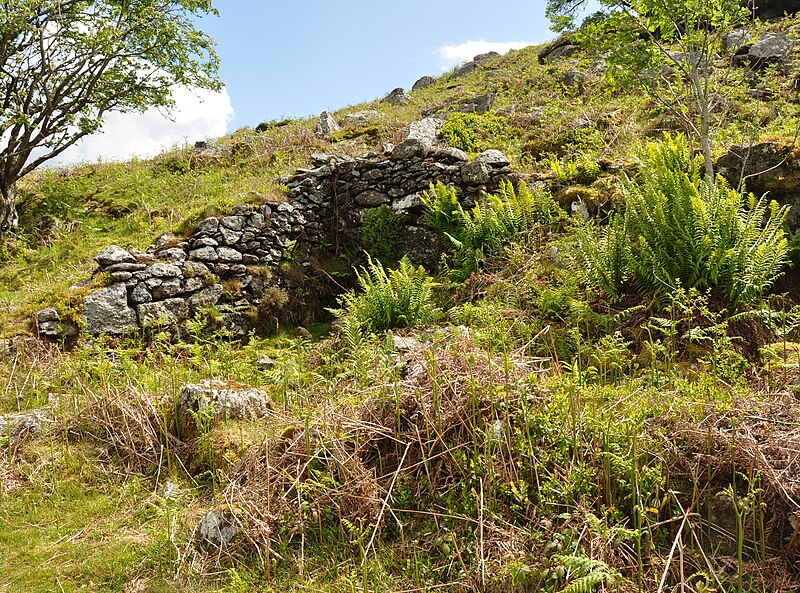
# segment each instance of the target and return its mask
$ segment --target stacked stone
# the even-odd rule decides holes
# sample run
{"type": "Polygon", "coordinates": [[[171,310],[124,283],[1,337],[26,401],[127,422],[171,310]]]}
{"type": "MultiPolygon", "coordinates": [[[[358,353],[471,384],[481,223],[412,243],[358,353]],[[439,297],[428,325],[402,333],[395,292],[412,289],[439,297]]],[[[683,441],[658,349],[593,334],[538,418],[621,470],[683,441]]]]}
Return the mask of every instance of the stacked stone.
{"type": "MultiPolygon", "coordinates": [[[[227,216],[204,218],[186,240],[164,237],[145,252],[129,251],[116,246],[107,247],[95,258],[100,272],[107,275],[111,283],[83,299],[87,333],[121,334],[138,327],[173,324],[187,318],[204,305],[217,304],[221,309],[256,305],[268,286],[286,286],[278,265],[292,241],[302,248],[296,252],[327,256],[341,247],[359,247],[362,221],[368,210],[385,204],[404,217],[404,239],[406,252],[417,263],[436,264],[438,237],[425,225],[421,194],[437,181],[454,187],[461,202],[469,206],[481,193],[495,191],[502,180],[517,178],[508,167],[510,161],[498,150],[485,151],[470,162],[466,154],[455,148],[434,149],[424,138],[409,138],[395,147],[387,146],[382,154],[370,153],[355,158],[339,154],[312,155],[313,169],[298,170],[296,174],[279,180],[289,188],[289,201],[235,206],[227,216]],[[232,280],[236,289],[229,298],[222,284],[232,280]]],[[[57,324],[43,313],[41,323],[35,319],[41,336],[49,336],[57,324]]]]}
{"type": "Polygon", "coordinates": [[[304,240],[319,246],[341,245],[345,241],[356,247],[360,235],[363,218],[370,209],[384,205],[405,216],[405,243],[407,253],[416,261],[426,264],[435,263],[436,235],[425,226],[421,196],[433,183],[440,182],[455,188],[461,202],[469,206],[484,192],[496,191],[502,180],[517,178],[508,167],[510,161],[498,150],[489,150],[479,155],[471,162],[463,151],[450,147],[435,149],[421,138],[409,138],[395,147],[387,146],[382,154],[370,153],[355,158],[340,154],[312,154],[313,169],[301,169],[294,175],[279,180],[288,187],[290,201],[302,211],[307,222],[304,240]]]}

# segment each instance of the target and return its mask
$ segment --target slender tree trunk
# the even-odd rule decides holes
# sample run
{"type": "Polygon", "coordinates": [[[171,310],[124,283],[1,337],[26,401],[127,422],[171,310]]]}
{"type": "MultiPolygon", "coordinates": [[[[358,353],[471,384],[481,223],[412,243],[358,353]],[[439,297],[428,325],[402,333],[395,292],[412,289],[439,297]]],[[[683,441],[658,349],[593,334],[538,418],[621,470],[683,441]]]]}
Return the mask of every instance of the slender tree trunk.
{"type": "Polygon", "coordinates": [[[16,181],[2,181],[0,184],[0,239],[10,231],[15,231],[18,227],[18,217],[16,207],[16,181]]]}

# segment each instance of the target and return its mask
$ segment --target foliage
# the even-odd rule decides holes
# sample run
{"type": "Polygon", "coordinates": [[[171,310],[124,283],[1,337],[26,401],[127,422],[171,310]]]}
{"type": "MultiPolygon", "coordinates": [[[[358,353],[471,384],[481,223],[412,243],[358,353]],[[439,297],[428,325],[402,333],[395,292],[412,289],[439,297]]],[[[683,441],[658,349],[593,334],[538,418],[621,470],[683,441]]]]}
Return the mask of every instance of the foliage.
{"type": "Polygon", "coordinates": [[[402,243],[403,217],[386,204],[368,210],[364,217],[362,227],[362,242],[364,250],[380,261],[385,262],[397,259],[402,243]]]}
{"type": "Polygon", "coordinates": [[[625,212],[613,216],[609,225],[600,232],[578,231],[579,248],[590,277],[614,298],[628,273],[641,290],[669,293],[682,288],[710,289],[733,306],[752,301],[770,287],[787,261],[787,242],[783,226],[789,208],[751,195],[746,199],[719,178],[714,184],[706,181],[683,136],[667,137],[661,142],[648,145],[646,158],[647,164],[637,181],[626,180],[623,184],[625,212]]]}
{"type": "Polygon", "coordinates": [[[486,258],[496,254],[517,238],[520,233],[533,230],[538,227],[552,224],[561,217],[562,212],[547,190],[539,188],[531,190],[521,181],[517,189],[509,182],[503,182],[499,194],[489,194],[467,211],[457,200],[454,191],[439,184],[423,195],[423,203],[426,208],[426,220],[444,236],[453,250],[451,270],[455,279],[463,279],[475,272],[486,258]]]}
{"type": "Polygon", "coordinates": [[[500,117],[490,113],[467,113],[455,112],[448,115],[440,131],[442,139],[449,145],[471,153],[480,152],[487,149],[497,147],[498,139],[504,134],[504,123],[500,117]]]}
{"type": "MultiPolygon", "coordinates": [[[[748,24],[749,10],[737,0],[634,0],[601,0],[602,11],[586,19],[574,35],[581,45],[606,57],[608,64],[606,75],[613,83],[625,86],[638,86],[677,117],[691,137],[700,143],[704,159],[706,178],[713,179],[712,141],[714,134],[710,117],[722,101],[719,90],[734,73],[729,69],[721,73],[713,65],[716,54],[723,45],[723,38],[729,31],[748,24]]],[[[587,4],[587,0],[548,0],[547,12],[555,29],[561,31],[575,28],[575,18],[587,4]]]]}
{"type": "Polygon", "coordinates": [[[433,321],[441,314],[433,302],[433,289],[436,285],[432,277],[428,276],[422,266],[415,266],[405,257],[399,261],[399,268],[386,270],[379,260],[375,260],[367,253],[368,264],[356,273],[361,292],[349,291],[339,298],[339,309],[330,309],[336,316],[352,320],[361,328],[370,331],[380,331],[400,327],[410,327],[433,321]]]}
{"type": "Polygon", "coordinates": [[[0,235],[16,225],[14,187],[19,179],[87,135],[100,129],[105,113],[141,111],[151,106],[170,107],[173,103],[171,92],[175,86],[215,89],[220,86],[216,76],[217,60],[211,39],[195,28],[196,18],[216,12],[209,0],[144,0],[136,2],[94,1],[30,2],[26,0],[12,0],[3,5],[3,19],[0,25],[0,97],[4,98],[0,119],[4,140],[0,158],[0,194],[0,235]]]}

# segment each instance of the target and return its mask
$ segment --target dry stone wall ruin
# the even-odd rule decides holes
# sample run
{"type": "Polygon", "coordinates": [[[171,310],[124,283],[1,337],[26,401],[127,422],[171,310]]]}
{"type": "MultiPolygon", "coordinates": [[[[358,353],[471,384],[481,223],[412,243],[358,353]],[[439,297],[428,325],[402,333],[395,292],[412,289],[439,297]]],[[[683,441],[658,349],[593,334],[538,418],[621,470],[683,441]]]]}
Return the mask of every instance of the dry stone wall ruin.
{"type": "MultiPolygon", "coordinates": [[[[141,328],[174,324],[187,319],[204,306],[215,305],[220,315],[236,320],[239,326],[247,325],[241,311],[256,306],[270,287],[293,289],[280,264],[290,255],[305,267],[313,259],[358,252],[363,218],[370,209],[387,205],[403,217],[403,242],[406,253],[416,262],[431,265],[436,263],[438,238],[425,224],[421,196],[436,181],[455,187],[461,202],[468,205],[483,193],[495,191],[503,180],[517,180],[517,176],[509,167],[509,160],[498,150],[489,150],[470,161],[465,152],[452,148],[433,149],[425,142],[411,137],[394,147],[388,146],[380,153],[369,153],[355,158],[341,154],[313,154],[311,167],[279,180],[287,187],[288,201],[238,205],[229,214],[202,219],[188,237],[162,237],[144,253],[109,245],[95,259],[106,285],[90,294],[82,302],[87,334],[120,334],[141,328]]],[[[41,324],[35,319],[40,336],[58,337],[56,312],[49,308],[41,324]]]]}

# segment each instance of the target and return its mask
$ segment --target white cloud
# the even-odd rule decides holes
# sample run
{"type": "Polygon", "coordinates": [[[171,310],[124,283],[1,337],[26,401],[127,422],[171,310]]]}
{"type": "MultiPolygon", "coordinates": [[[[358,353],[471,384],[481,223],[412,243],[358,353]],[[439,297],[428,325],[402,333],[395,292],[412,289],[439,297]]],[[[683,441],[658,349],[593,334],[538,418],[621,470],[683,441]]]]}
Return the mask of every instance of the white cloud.
{"type": "Polygon", "coordinates": [[[439,65],[443,72],[448,70],[464,62],[472,60],[473,56],[494,51],[503,54],[513,49],[518,49],[536,44],[538,42],[532,41],[492,42],[481,40],[473,40],[455,45],[444,45],[437,48],[435,53],[439,61],[439,65]]]}
{"type": "Polygon", "coordinates": [[[176,105],[169,116],[155,108],[151,108],[142,113],[111,113],[106,116],[101,132],[85,138],[48,163],[62,165],[71,163],[121,160],[133,157],[149,157],[173,146],[224,135],[235,112],[226,89],[217,92],[179,87],[172,92],[176,105]]]}

